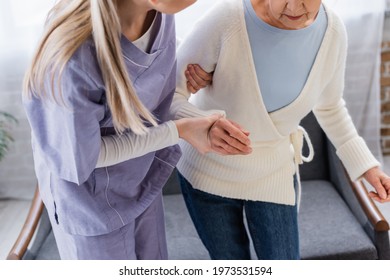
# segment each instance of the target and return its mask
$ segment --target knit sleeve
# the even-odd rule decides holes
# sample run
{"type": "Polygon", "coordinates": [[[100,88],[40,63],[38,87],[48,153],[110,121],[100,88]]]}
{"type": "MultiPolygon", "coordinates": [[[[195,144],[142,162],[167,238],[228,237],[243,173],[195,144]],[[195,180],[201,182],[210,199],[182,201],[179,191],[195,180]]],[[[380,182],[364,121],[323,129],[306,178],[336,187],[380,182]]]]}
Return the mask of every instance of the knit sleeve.
{"type": "Polygon", "coordinates": [[[131,132],[127,132],[121,135],[114,135],[102,136],[100,150],[98,161],[96,166],[97,168],[109,166],[117,164],[127,160],[142,156],[150,152],[158,150],[177,144],[179,137],[175,123],[172,121],[168,121],[156,127],[150,127],[146,134],[138,135],[131,132]]]}
{"type": "MultiPolygon", "coordinates": [[[[215,69],[220,53],[220,49],[232,23],[226,23],[228,11],[221,12],[221,3],[217,3],[214,7],[209,10],[194,26],[193,28],[182,41],[179,46],[177,52],[177,86],[171,108],[171,114],[172,118],[177,119],[185,117],[206,116],[215,113],[225,114],[219,110],[202,111],[187,101],[192,94],[187,90],[185,72],[188,64],[198,64],[207,72],[211,72],[215,69]]],[[[207,94],[204,92],[200,91],[195,94],[207,94]]]]}
{"type": "Polygon", "coordinates": [[[321,126],[333,144],[336,148],[337,154],[343,163],[352,180],[357,180],[368,170],[373,167],[380,165],[371,152],[362,137],[359,136],[346,107],[343,97],[344,83],[344,79],[346,63],[347,41],[345,29],[341,22],[336,19],[336,29],[337,34],[336,38],[339,42],[340,50],[339,48],[338,62],[335,63],[336,67],[331,69],[328,73],[332,73],[332,78],[322,93],[318,103],[313,110],[321,126]]]}

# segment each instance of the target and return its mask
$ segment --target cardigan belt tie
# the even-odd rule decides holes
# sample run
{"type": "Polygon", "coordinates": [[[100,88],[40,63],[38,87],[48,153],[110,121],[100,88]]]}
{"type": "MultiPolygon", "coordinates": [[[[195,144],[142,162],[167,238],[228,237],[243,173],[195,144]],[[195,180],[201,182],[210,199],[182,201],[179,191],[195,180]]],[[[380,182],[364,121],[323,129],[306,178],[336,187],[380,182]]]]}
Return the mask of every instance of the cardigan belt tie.
{"type": "Polygon", "coordinates": [[[314,150],[310,139],[309,136],[304,128],[298,125],[298,129],[294,132],[290,134],[290,140],[294,150],[294,158],[296,177],[298,185],[297,193],[296,198],[297,196],[297,205],[299,210],[299,208],[301,197],[301,186],[299,168],[299,164],[302,164],[304,162],[309,162],[313,159],[314,155],[314,150]],[[302,155],[303,141],[305,140],[306,142],[309,150],[309,154],[306,156],[302,155]]]}

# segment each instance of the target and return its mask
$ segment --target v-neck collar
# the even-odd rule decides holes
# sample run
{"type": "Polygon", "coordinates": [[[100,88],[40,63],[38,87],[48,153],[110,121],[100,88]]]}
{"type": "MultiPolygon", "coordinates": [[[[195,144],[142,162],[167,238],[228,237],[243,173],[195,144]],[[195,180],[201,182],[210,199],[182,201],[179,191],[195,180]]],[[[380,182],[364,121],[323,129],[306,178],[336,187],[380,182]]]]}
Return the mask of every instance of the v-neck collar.
{"type": "MultiPolygon", "coordinates": [[[[309,92],[310,85],[313,80],[313,76],[318,70],[325,56],[322,54],[328,50],[326,50],[327,42],[330,38],[331,34],[330,27],[334,23],[332,22],[333,18],[328,16],[327,30],[326,30],[321,44],[308,77],[303,88],[297,98],[287,105],[281,108],[270,113],[267,111],[261,92],[258,79],[257,78],[254,62],[247,29],[245,21],[245,13],[244,0],[242,0],[240,4],[240,23],[243,29],[244,43],[248,52],[247,58],[249,59],[250,69],[252,73],[252,77],[255,83],[256,91],[258,100],[261,107],[261,111],[264,112],[265,118],[267,119],[274,129],[274,131],[279,137],[283,137],[280,133],[278,129],[273,122],[273,118],[281,114],[283,114],[297,103],[304,99],[309,92]]],[[[325,13],[327,13],[327,9],[326,5],[322,4],[324,7],[325,13]]]]}
{"type": "Polygon", "coordinates": [[[137,47],[129,40],[122,34],[120,40],[123,54],[126,60],[139,66],[143,67],[148,68],[150,65],[158,55],[163,47],[161,44],[163,40],[166,22],[166,15],[159,12],[157,12],[154,25],[155,27],[159,27],[159,30],[157,31],[155,36],[150,38],[153,42],[150,49],[150,53],[147,53],[141,50],[137,47]]]}

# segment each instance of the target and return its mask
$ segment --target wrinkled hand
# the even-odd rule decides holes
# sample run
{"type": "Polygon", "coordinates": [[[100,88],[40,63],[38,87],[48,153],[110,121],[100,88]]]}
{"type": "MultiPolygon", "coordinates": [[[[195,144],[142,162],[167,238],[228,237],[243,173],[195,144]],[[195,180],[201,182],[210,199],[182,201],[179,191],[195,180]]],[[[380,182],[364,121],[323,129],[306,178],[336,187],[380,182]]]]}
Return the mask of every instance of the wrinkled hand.
{"type": "Polygon", "coordinates": [[[368,170],[368,171],[364,173],[363,177],[375,188],[376,192],[372,191],[369,194],[371,198],[377,201],[382,203],[386,202],[390,202],[390,177],[383,172],[379,167],[375,167],[368,170]]]}
{"type": "Polygon", "coordinates": [[[249,132],[245,130],[238,124],[232,121],[225,118],[219,118],[212,126],[209,132],[209,137],[212,149],[217,153],[223,155],[246,155],[252,152],[252,148],[250,146],[249,132]]]}
{"type": "Polygon", "coordinates": [[[189,64],[185,72],[185,75],[187,79],[187,88],[191,93],[195,93],[201,89],[204,88],[212,83],[213,75],[213,73],[209,73],[204,71],[199,65],[195,64],[189,64]]]}

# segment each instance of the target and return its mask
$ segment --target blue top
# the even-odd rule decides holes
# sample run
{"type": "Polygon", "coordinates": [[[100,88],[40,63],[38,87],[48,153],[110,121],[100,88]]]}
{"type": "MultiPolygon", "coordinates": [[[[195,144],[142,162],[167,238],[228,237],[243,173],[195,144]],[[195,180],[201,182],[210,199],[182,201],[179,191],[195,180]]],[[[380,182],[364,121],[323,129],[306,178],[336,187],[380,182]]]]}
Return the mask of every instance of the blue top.
{"type": "MultiPolygon", "coordinates": [[[[161,192],[163,186],[169,177],[181,154],[180,149],[177,145],[154,152],[105,168],[95,168],[100,150],[101,136],[115,133],[109,108],[107,102],[104,83],[96,57],[96,50],[92,39],[88,39],[75,53],[65,67],[61,82],[63,98],[67,106],[36,98],[22,100],[32,129],[32,140],[35,169],[40,189],[40,193],[52,220],[57,222],[67,233],[82,235],[97,235],[104,234],[119,228],[135,219],[148,207],[161,192]]],[[[161,122],[167,121],[169,109],[176,86],[176,42],[174,17],[159,13],[156,18],[156,30],[151,35],[151,47],[148,53],[142,51],[125,37],[121,37],[121,47],[129,76],[141,101],[156,117],[161,122]]],[[[51,82],[48,75],[46,85],[51,82]]]]}
{"type": "Polygon", "coordinates": [[[310,26],[296,30],[285,30],[274,27],[266,23],[256,15],[250,0],[244,0],[245,14],[245,19],[258,81],[264,104],[268,112],[274,111],[286,106],[295,100],[303,89],[323,39],[327,26],[327,19],[325,11],[322,5],[315,20],[310,26]]]}

